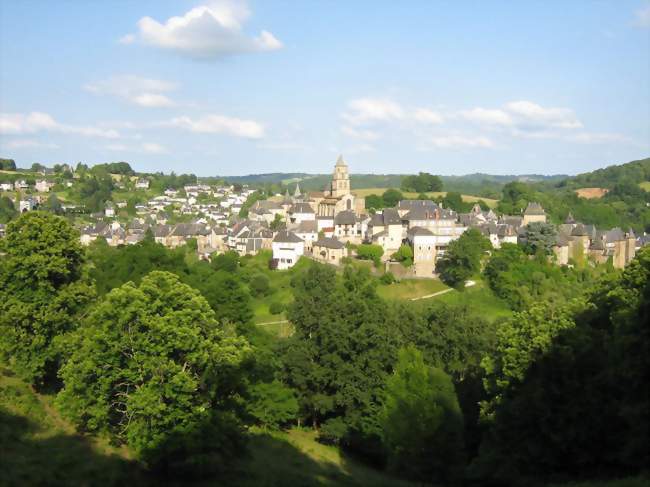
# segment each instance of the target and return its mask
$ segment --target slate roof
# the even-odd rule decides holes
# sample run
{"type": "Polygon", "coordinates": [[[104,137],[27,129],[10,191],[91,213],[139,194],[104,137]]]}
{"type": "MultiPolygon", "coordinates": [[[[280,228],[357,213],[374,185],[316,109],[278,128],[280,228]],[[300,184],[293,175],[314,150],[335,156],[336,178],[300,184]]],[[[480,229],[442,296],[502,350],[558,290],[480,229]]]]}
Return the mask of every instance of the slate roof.
{"type": "Polygon", "coordinates": [[[524,212],[525,215],[545,215],[545,211],[544,210],[540,204],[536,202],[529,202],[524,212]]]}
{"type": "Polygon", "coordinates": [[[317,232],[317,220],[306,220],[299,222],[301,223],[291,229],[291,230],[297,233],[308,233],[317,232]]]}
{"type": "Polygon", "coordinates": [[[301,203],[296,203],[292,205],[289,209],[289,213],[301,213],[312,214],[315,212],[314,211],[310,204],[303,202],[299,202],[301,203]]]}
{"type": "Polygon", "coordinates": [[[334,225],[352,225],[356,224],[357,219],[355,213],[351,210],[345,210],[347,211],[342,211],[337,214],[334,219],[334,225]]]}
{"type": "Polygon", "coordinates": [[[333,238],[321,237],[313,244],[315,248],[317,246],[333,249],[341,249],[345,247],[345,245],[337,239],[333,238]]]}
{"type": "Polygon", "coordinates": [[[433,236],[433,233],[429,230],[423,227],[416,226],[411,228],[410,228],[407,233],[411,236],[433,236]]]}
{"type": "Polygon", "coordinates": [[[386,225],[394,225],[398,224],[401,225],[401,218],[398,213],[396,209],[388,208],[383,210],[382,214],[383,224],[386,225]]]}
{"type": "Polygon", "coordinates": [[[304,241],[292,232],[286,230],[282,230],[277,233],[277,235],[273,238],[273,242],[282,243],[297,243],[304,241]]]}
{"type": "Polygon", "coordinates": [[[432,210],[440,207],[436,203],[430,200],[400,200],[398,203],[397,208],[401,210],[411,210],[415,208],[423,208],[432,210]]]}

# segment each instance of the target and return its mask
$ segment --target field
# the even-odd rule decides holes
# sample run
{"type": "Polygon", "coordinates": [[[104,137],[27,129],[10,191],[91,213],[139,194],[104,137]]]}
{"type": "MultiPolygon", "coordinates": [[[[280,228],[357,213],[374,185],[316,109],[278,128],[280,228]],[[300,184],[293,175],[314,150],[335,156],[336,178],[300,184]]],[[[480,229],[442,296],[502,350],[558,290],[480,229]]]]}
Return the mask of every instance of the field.
{"type": "Polygon", "coordinates": [[[639,183],[640,187],[646,191],[650,192],[650,181],[646,181],[639,183]]]}
{"type": "Polygon", "coordinates": [[[433,299],[450,304],[463,304],[469,306],[478,315],[491,320],[507,317],[512,314],[506,303],[492,293],[492,292],[483,281],[477,278],[473,278],[476,282],[475,286],[467,288],[462,291],[456,291],[443,294],[427,300],[417,301],[414,303],[423,304],[430,303],[433,299]]]}
{"type": "Polygon", "coordinates": [[[403,300],[408,300],[432,294],[449,289],[447,286],[437,279],[404,279],[397,283],[388,285],[380,284],[377,289],[378,294],[384,299],[403,300]]]}
{"type": "Polygon", "coordinates": [[[575,190],[576,193],[579,197],[587,199],[597,199],[602,197],[609,191],[605,188],[595,187],[590,187],[588,188],[582,188],[575,190]]]}
{"type": "MultiPolygon", "coordinates": [[[[87,486],[160,485],[160,479],[153,478],[132,460],[129,449],[112,447],[104,439],[78,434],[70,424],[60,417],[53,405],[51,396],[38,394],[8,370],[0,367],[0,473],[2,485],[83,485],[87,486]]],[[[215,485],[218,480],[222,485],[243,486],[278,486],[289,485],[312,486],[405,486],[414,485],[388,476],[383,472],[370,468],[342,454],[337,447],[317,443],[314,430],[293,429],[287,432],[269,432],[252,428],[249,437],[249,453],[235,465],[235,472],[224,478],[195,482],[187,481],[171,482],[165,481],[165,485],[215,485]]]]}
{"type": "MultiPolygon", "coordinates": [[[[353,189],[351,192],[360,197],[364,197],[373,194],[380,195],[385,192],[388,188],[366,188],[364,189],[353,189]]],[[[462,197],[465,202],[473,203],[482,200],[490,207],[495,207],[499,201],[495,199],[476,197],[478,196],[467,195],[463,194],[462,197]]],[[[445,196],[447,192],[427,192],[426,195],[430,197],[436,197],[445,196]]],[[[404,197],[413,199],[418,197],[419,193],[411,192],[402,192],[404,197]]]]}

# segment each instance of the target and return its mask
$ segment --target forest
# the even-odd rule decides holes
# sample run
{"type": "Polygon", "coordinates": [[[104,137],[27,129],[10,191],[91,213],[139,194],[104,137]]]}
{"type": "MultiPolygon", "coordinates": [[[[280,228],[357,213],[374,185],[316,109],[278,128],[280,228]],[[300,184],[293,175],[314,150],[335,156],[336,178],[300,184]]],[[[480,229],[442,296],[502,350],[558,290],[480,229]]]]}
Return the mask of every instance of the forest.
{"type": "Polygon", "coordinates": [[[624,270],[581,264],[560,268],[547,261],[544,246],[505,245],[497,251],[477,232],[465,232],[445,257],[443,277],[461,295],[472,291],[459,284],[469,276],[485,283],[494,300],[502,300],[509,311],[496,317],[483,313],[471,302],[430,301],[418,305],[378,295],[378,279],[362,267],[349,265],[340,270],[307,260],[291,276],[291,299],[285,312],[293,328],[288,336],[277,336],[252,323],[254,300],[273,294],[273,286],[249,258],[230,253],[208,261],[197,260],[190,246],[168,249],[154,242],[151,234],[137,245],[109,248],[101,239],[86,249],[80,245],[78,232],[63,218],[46,212],[27,212],[8,224],[0,250],[0,394],[0,470],[9,485],[44,484],[49,480],[27,465],[41,463],[43,473],[73,485],[75,474],[88,485],[156,484],[289,485],[440,485],[497,486],[552,485],[647,486],[649,446],[650,247],[645,246],[624,270]],[[275,442],[280,435],[314,438],[313,446],[346,458],[347,473],[333,472],[304,459],[280,466],[261,467],[257,460],[292,458],[275,442]],[[19,413],[42,410],[69,427],[66,434],[47,440],[26,433],[32,427],[19,413]],[[81,467],[89,443],[105,445],[88,467],[81,467]],[[56,456],[43,453],[58,444],[56,456]]]}

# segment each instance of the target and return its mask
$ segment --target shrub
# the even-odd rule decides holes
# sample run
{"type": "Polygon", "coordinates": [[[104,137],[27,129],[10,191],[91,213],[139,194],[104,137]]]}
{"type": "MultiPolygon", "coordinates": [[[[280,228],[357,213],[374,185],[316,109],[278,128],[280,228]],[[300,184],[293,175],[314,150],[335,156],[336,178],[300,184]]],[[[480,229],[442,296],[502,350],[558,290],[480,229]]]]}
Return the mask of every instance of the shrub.
{"type": "Polygon", "coordinates": [[[272,302],[269,306],[269,310],[271,314],[276,315],[280,314],[285,310],[285,306],[283,303],[277,302],[272,302]]]}

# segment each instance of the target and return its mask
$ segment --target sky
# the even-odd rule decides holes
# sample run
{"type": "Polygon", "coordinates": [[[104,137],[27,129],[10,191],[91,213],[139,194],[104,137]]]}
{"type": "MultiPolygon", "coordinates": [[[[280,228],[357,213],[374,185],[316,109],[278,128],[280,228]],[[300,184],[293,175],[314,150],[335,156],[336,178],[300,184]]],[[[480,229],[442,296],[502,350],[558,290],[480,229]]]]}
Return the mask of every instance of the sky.
{"type": "Polygon", "coordinates": [[[147,0],[58,1],[0,0],[0,157],[14,158],[18,165],[128,161],[137,171],[191,173],[202,176],[284,172],[328,173],[341,153],[354,173],[413,173],[419,171],[448,175],[481,172],[495,174],[574,174],[650,156],[650,1],[441,1],[335,0],[331,1],[147,0]]]}

